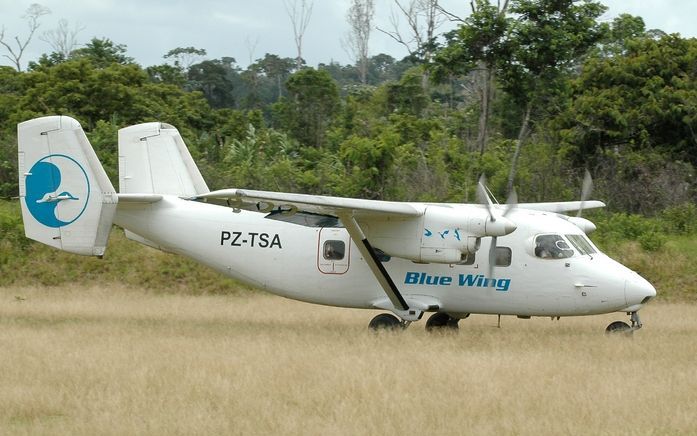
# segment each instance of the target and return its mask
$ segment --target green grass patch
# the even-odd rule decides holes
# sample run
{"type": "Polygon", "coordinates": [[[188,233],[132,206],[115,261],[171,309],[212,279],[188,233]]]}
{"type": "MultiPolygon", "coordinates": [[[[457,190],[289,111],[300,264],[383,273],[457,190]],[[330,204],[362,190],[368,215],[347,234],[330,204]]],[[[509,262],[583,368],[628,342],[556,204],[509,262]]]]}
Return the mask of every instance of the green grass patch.
{"type": "Polygon", "coordinates": [[[637,272],[651,282],[657,288],[657,298],[666,301],[682,301],[697,302],[697,275],[695,271],[695,265],[697,265],[697,236],[671,236],[659,250],[649,251],[642,249],[639,241],[623,241],[606,247],[607,254],[637,272]]]}
{"type": "MultiPolygon", "coordinates": [[[[160,293],[211,294],[228,294],[247,291],[251,289],[185,257],[162,252],[128,240],[121,229],[114,227],[104,259],[63,253],[25,238],[18,202],[0,201],[0,286],[61,286],[73,284],[83,286],[117,284],[147,289],[160,293]]],[[[697,236],[690,231],[682,234],[671,233],[669,228],[694,229],[681,212],[678,226],[663,218],[646,219],[635,215],[609,214],[590,216],[599,228],[593,239],[607,254],[645,277],[657,288],[658,298],[669,301],[697,301],[697,278],[695,272],[697,261],[697,236]]],[[[692,208],[686,207],[688,213],[692,208]]]]}
{"type": "Polygon", "coordinates": [[[85,286],[117,283],[164,293],[211,294],[231,294],[251,289],[207,267],[184,257],[162,252],[129,240],[120,228],[113,228],[104,259],[66,253],[27,239],[24,234],[18,202],[0,201],[0,286],[63,286],[71,284],[85,286]]]}

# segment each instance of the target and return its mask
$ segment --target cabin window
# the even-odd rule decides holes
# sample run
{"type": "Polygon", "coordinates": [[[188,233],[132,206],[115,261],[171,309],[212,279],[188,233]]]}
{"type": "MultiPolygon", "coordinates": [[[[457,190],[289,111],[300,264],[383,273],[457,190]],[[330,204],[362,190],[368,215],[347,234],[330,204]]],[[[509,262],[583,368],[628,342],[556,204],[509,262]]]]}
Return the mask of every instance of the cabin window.
{"type": "Polygon", "coordinates": [[[344,258],[345,254],[345,245],[344,241],[338,240],[328,240],[324,242],[323,251],[323,256],[325,260],[340,260],[344,258]]]}
{"type": "Polygon", "coordinates": [[[496,246],[495,252],[496,266],[501,266],[506,267],[511,265],[512,257],[512,250],[508,247],[496,246]]]}
{"type": "Polygon", "coordinates": [[[540,235],[535,238],[535,256],[545,259],[555,259],[568,258],[573,256],[574,252],[565,240],[559,235],[554,234],[552,235],[540,235]]]}
{"type": "Polygon", "coordinates": [[[588,255],[596,253],[596,251],[593,247],[590,242],[585,235],[575,234],[570,235],[565,235],[577,251],[582,255],[588,255]]]}

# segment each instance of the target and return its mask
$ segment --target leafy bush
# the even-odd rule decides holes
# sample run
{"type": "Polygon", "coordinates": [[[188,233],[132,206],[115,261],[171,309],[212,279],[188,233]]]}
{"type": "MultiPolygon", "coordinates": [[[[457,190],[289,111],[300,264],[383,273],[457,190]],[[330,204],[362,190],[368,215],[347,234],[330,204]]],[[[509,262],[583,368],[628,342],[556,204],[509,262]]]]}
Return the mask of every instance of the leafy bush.
{"type": "Polygon", "coordinates": [[[693,203],[684,203],[684,204],[667,208],[662,212],[661,217],[665,223],[668,230],[673,233],[683,235],[689,235],[697,233],[697,206],[693,203]]]}
{"type": "Polygon", "coordinates": [[[659,250],[664,247],[667,240],[666,236],[658,232],[654,231],[650,231],[639,236],[638,241],[640,245],[645,251],[650,252],[654,252],[659,250]]]}
{"type": "Polygon", "coordinates": [[[0,242],[10,246],[16,247],[20,249],[26,248],[31,243],[24,235],[24,228],[22,222],[18,202],[6,202],[2,201],[0,204],[0,242]]]}
{"type": "Polygon", "coordinates": [[[599,230],[598,235],[599,239],[616,241],[623,240],[636,240],[642,235],[655,230],[661,225],[654,219],[647,218],[640,215],[623,213],[603,213],[595,215],[592,219],[596,224],[599,230]]]}

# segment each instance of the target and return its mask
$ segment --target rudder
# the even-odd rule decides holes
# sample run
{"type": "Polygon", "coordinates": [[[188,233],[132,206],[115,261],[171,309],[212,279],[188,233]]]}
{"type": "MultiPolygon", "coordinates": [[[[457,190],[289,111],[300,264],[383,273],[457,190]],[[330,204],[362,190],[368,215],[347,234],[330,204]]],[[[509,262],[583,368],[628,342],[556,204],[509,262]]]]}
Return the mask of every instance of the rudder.
{"type": "Polygon", "coordinates": [[[19,194],[26,236],[53,247],[76,254],[102,256],[106,247],[118,201],[117,195],[80,125],[75,119],[65,116],[49,116],[23,122],[18,125],[19,194]]]}

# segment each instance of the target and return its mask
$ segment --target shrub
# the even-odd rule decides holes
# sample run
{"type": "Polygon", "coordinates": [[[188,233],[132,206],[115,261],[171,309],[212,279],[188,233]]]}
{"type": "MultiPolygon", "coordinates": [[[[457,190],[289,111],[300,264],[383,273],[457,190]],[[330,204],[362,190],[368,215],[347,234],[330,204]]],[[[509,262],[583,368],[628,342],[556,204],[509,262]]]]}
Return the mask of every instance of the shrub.
{"type": "Polygon", "coordinates": [[[692,203],[684,203],[684,204],[667,208],[662,212],[661,217],[665,223],[668,231],[676,234],[689,235],[697,233],[697,206],[692,203]]]}
{"type": "Polygon", "coordinates": [[[656,231],[649,231],[639,236],[638,241],[643,250],[650,252],[654,252],[660,250],[665,245],[667,238],[662,234],[656,231]]]}

